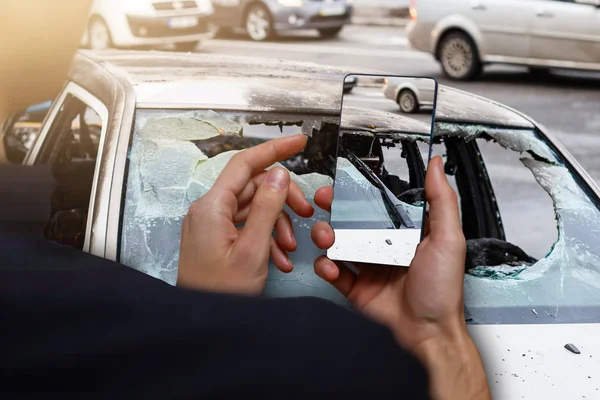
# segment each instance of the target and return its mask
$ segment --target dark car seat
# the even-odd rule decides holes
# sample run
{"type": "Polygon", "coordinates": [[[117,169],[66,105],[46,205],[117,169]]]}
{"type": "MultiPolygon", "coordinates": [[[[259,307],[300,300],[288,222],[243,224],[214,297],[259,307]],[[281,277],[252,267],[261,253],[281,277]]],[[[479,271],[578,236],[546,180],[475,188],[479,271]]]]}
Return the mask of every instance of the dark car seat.
{"type": "Polygon", "coordinates": [[[63,140],[66,145],[61,147],[52,167],[52,172],[56,182],[56,186],[51,196],[51,216],[45,230],[45,235],[47,239],[63,244],[82,248],[84,239],[95,170],[96,166],[96,150],[90,137],[90,131],[84,120],[80,117],[80,127],[79,131],[71,129],[63,140]],[[77,132],[80,140],[74,139],[77,132]]]}

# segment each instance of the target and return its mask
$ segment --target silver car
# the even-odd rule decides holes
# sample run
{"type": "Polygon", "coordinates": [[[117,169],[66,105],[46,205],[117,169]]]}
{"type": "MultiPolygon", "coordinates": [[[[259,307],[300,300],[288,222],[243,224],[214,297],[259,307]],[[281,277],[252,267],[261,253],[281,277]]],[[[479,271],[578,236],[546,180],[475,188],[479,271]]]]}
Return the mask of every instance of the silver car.
{"type": "Polygon", "coordinates": [[[466,80],[476,78],[482,71],[484,65],[495,63],[526,65],[535,73],[547,72],[551,68],[561,68],[600,71],[600,0],[416,0],[411,3],[410,13],[411,19],[406,28],[407,36],[412,47],[430,53],[439,61],[446,76],[455,80],[466,80]]]}
{"type": "Polygon", "coordinates": [[[274,38],[280,32],[294,30],[317,30],[322,37],[329,38],[337,36],[346,24],[350,23],[353,11],[352,0],[212,0],[215,11],[213,22],[222,30],[232,30],[243,29],[253,41],[262,41],[274,38]]]}
{"type": "Polygon", "coordinates": [[[386,78],[384,82],[384,93],[385,97],[395,102],[399,105],[401,111],[405,113],[416,113],[423,107],[433,107],[435,100],[435,87],[431,84],[431,79],[413,77],[415,78],[386,78]]]}
{"type": "MultiPolygon", "coordinates": [[[[382,71],[330,68],[304,63],[196,54],[120,52],[93,53],[81,52],[76,56],[65,86],[45,118],[40,134],[23,163],[41,168],[48,165],[48,181],[53,180],[51,218],[46,212],[33,215],[19,225],[21,234],[44,232],[46,238],[113,260],[172,284],[176,283],[181,222],[191,201],[206,192],[225,164],[229,153],[253,145],[244,135],[260,132],[265,139],[299,131],[338,134],[342,96],[341,82],[348,73],[378,74],[382,71]]],[[[468,93],[439,86],[434,137],[434,154],[443,154],[446,174],[458,193],[463,228],[468,245],[464,295],[468,328],[482,355],[494,399],[535,398],[596,398],[598,386],[593,374],[600,369],[600,247],[600,189],[577,162],[545,129],[523,114],[502,105],[468,93]],[[572,342],[581,352],[577,356],[563,347],[572,342]]],[[[264,297],[316,296],[349,306],[345,298],[314,274],[313,260],[326,253],[313,245],[309,231],[317,220],[328,220],[329,214],[319,209],[309,220],[291,214],[298,241],[298,251],[289,254],[296,270],[287,276],[271,265],[264,297]]],[[[395,162],[408,162],[414,179],[423,181],[428,154],[427,137],[417,125],[401,139],[413,150],[395,162]]],[[[310,201],[316,189],[331,182],[328,177],[319,174],[296,179],[310,201]]],[[[359,124],[374,124],[368,113],[359,124]]],[[[302,161],[291,168],[302,168],[302,161]]],[[[403,115],[399,120],[414,119],[403,115]]]]}
{"type": "Polygon", "coordinates": [[[214,10],[209,0],[187,0],[183,1],[169,0],[94,0],[89,17],[88,25],[81,44],[94,50],[103,50],[110,48],[145,46],[156,47],[172,45],[179,51],[194,51],[202,41],[213,37],[214,31],[209,22],[214,10]]]}

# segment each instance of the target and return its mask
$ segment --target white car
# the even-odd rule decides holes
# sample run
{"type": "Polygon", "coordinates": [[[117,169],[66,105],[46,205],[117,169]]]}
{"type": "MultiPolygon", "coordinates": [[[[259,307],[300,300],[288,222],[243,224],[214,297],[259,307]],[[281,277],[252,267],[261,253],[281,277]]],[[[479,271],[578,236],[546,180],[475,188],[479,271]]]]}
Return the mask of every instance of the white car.
{"type": "Polygon", "coordinates": [[[544,72],[551,68],[561,68],[596,71],[600,71],[600,0],[411,0],[410,21],[406,28],[408,39],[413,48],[431,53],[439,61],[446,76],[454,80],[468,80],[477,77],[485,64],[497,63],[523,65],[529,66],[532,72],[544,72]]]}
{"type": "Polygon", "coordinates": [[[102,50],[114,47],[151,46],[174,45],[178,51],[193,51],[202,40],[212,37],[214,31],[208,19],[214,15],[214,9],[210,0],[157,1],[149,0],[94,0],[87,29],[82,42],[83,46],[96,50],[102,50]]]}
{"type": "MultiPolygon", "coordinates": [[[[15,243],[44,234],[44,238],[119,262],[171,284],[176,285],[181,222],[192,201],[200,197],[213,183],[233,152],[255,145],[257,139],[304,132],[325,132],[339,136],[342,78],[349,73],[380,73],[374,69],[361,71],[297,62],[206,54],[118,51],[96,53],[83,51],[76,55],[63,90],[47,113],[33,147],[29,149],[16,145],[27,166],[50,167],[26,202],[36,211],[52,200],[48,211],[27,213],[18,201],[11,202],[19,211],[2,225],[7,243],[12,243],[8,232],[16,232],[15,243]]],[[[465,316],[470,333],[481,354],[494,400],[550,400],[599,399],[600,387],[600,187],[558,141],[528,116],[498,103],[442,85],[437,94],[434,154],[444,155],[447,180],[457,188],[463,228],[470,243],[485,242],[474,251],[467,245],[470,262],[465,279],[465,316]],[[539,260],[533,265],[517,256],[512,242],[539,260]],[[492,148],[510,155],[506,158],[486,158],[492,148]],[[531,191],[541,194],[533,202],[531,191]]],[[[314,259],[327,253],[313,244],[309,232],[317,221],[329,221],[331,214],[317,207],[313,218],[291,218],[299,248],[288,254],[296,270],[288,277],[271,264],[263,297],[320,297],[350,308],[350,304],[335,288],[314,274],[314,259]]],[[[424,183],[427,155],[418,150],[430,131],[415,119],[396,115],[409,138],[406,158],[397,161],[407,165],[419,187],[424,183]]],[[[308,176],[303,173],[306,157],[292,159],[288,165],[308,199],[312,199],[317,188],[330,185],[328,149],[317,140],[306,155],[318,160],[324,173],[308,176]]],[[[377,140],[364,156],[386,164],[390,162],[377,140]]],[[[360,129],[377,122],[362,109],[352,114],[360,129]]],[[[337,221],[360,221],[361,215],[338,213],[337,221]]],[[[0,189],[24,200],[23,193],[14,185],[0,189]]]]}
{"type": "Polygon", "coordinates": [[[399,106],[401,111],[405,113],[416,113],[423,107],[433,107],[435,100],[435,86],[430,78],[386,78],[384,82],[384,93],[385,97],[396,102],[399,106]]]}

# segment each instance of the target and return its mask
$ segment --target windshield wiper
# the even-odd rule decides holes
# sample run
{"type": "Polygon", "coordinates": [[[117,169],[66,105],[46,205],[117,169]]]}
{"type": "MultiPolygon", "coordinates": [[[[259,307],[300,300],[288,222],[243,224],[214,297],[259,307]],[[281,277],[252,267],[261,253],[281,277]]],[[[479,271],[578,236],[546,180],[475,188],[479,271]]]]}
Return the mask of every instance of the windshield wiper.
{"type": "Polygon", "coordinates": [[[404,207],[403,203],[399,201],[396,197],[379,178],[363,161],[350,151],[346,150],[345,153],[346,157],[352,164],[356,166],[359,171],[379,189],[382,191],[384,200],[388,203],[388,205],[400,223],[404,225],[408,228],[417,228],[409,216],[404,207]]]}

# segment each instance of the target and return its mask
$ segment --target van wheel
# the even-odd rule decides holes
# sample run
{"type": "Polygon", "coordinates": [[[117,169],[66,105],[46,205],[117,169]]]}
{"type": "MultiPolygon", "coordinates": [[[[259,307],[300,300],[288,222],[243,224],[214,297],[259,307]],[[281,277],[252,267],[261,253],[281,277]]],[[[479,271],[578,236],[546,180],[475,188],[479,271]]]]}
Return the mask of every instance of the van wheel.
{"type": "Polygon", "coordinates": [[[438,58],[441,64],[444,74],[450,79],[458,81],[464,81],[471,80],[478,76],[482,71],[483,67],[475,44],[469,36],[462,32],[451,32],[441,39],[438,49],[438,58]]]}
{"type": "Polygon", "coordinates": [[[88,28],[89,44],[90,48],[96,51],[105,50],[114,47],[109,29],[105,22],[101,18],[97,17],[91,20],[88,28]]]}
{"type": "Polygon", "coordinates": [[[408,89],[403,89],[400,93],[397,100],[399,106],[402,112],[407,113],[416,113],[419,109],[419,105],[418,100],[416,94],[412,90],[408,89]]]}

